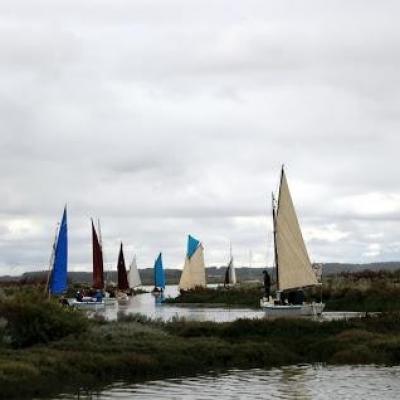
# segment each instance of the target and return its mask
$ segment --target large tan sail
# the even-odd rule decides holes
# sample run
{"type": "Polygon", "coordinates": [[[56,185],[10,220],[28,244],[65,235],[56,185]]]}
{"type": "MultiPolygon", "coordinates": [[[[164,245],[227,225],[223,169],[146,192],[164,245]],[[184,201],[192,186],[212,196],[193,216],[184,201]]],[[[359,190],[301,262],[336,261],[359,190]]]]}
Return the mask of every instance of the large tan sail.
{"type": "Polygon", "coordinates": [[[314,285],[319,284],[313,271],[304,241],[292,200],[287,181],[284,171],[282,170],[281,182],[276,219],[276,244],[278,271],[278,276],[279,290],[284,290],[314,285]]]}
{"type": "Polygon", "coordinates": [[[206,279],[204,259],[204,250],[202,245],[200,244],[194,253],[190,258],[186,256],[183,270],[179,284],[179,289],[185,290],[192,289],[196,287],[206,287],[206,279]]]}

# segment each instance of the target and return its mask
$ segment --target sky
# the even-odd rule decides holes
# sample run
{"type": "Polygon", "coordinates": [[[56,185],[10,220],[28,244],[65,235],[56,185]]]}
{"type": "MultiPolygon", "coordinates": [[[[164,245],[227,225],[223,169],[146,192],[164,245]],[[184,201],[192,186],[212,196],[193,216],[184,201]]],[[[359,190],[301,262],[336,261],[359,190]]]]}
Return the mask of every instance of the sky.
{"type": "Polygon", "coordinates": [[[272,262],[271,192],[277,190],[281,165],[285,163],[288,180],[312,262],[367,262],[400,260],[400,178],[399,174],[400,122],[400,27],[398,23],[399,1],[339,0],[257,0],[1,0],[0,13],[0,274],[15,274],[47,268],[56,227],[67,202],[69,222],[69,269],[89,271],[92,263],[90,217],[100,218],[107,269],[116,267],[119,242],[123,241],[128,264],[136,252],[139,267],[150,267],[161,250],[166,268],[182,268],[188,233],[204,242],[206,265],[224,265],[228,260],[231,241],[236,265],[263,266],[272,262]]]}

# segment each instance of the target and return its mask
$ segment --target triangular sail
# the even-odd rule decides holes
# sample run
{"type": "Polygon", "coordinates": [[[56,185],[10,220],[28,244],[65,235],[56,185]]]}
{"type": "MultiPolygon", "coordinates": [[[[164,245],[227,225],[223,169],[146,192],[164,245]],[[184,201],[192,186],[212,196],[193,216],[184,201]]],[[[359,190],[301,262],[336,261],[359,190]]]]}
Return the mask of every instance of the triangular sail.
{"type": "Polygon", "coordinates": [[[162,253],[159,253],[159,254],[155,262],[154,269],[154,281],[155,287],[161,289],[165,289],[165,274],[163,266],[162,257],[162,253]]]}
{"type": "Polygon", "coordinates": [[[204,250],[202,244],[191,236],[189,234],[188,241],[188,249],[183,270],[179,284],[179,289],[185,290],[192,289],[196,287],[206,287],[206,277],[204,259],[204,250]]]}
{"type": "Polygon", "coordinates": [[[93,259],[93,288],[98,289],[104,289],[104,276],[103,257],[102,246],[100,242],[99,237],[96,231],[94,224],[92,219],[92,237],[93,259]]]}
{"type": "Polygon", "coordinates": [[[128,279],[129,287],[132,288],[138,287],[142,285],[137,265],[136,256],[134,256],[130,265],[130,268],[128,274],[128,279]]]}
{"type": "Polygon", "coordinates": [[[312,268],[292,200],[284,170],[282,169],[281,181],[279,193],[278,206],[276,213],[275,229],[276,243],[276,251],[278,274],[278,286],[279,290],[284,290],[314,285],[318,284],[317,280],[312,268]]]}
{"type": "Polygon", "coordinates": [[[233,261],[233,256],[231,256],[230,261],[228,265],[229,271],[229,284],[234,285],[237,283],[236,277],[236,273],[233,261]]]}
{"type": "Polygon", "coordinates": [[[64,293],[67,289],[67,275],[68,253],[68,242],[67,219],[67,210],[65,207],[61,223],[58,233],[54,254],[54,258],[49,285],[49,293],[55,295],[64,293]]]}
{"type": "Polygon", "coordinates": [[[118,275],[118,289],[121,290],[128,290],[129,288],[126,269],[124,256],[123,251],[123,247],[122,242],[120,246],[120,251],[119,253],[117,269],[118,275]]]}

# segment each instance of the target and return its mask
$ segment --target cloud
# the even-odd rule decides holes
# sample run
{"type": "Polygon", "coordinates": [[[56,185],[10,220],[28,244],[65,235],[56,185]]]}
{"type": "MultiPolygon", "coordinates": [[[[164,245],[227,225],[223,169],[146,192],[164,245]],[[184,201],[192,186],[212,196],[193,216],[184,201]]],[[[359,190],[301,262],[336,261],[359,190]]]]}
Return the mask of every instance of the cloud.
{"type": "Polygon", "coordinates": [[[72,269],[90,269],[91,259],[89,216],[99,216],[102,222],[107,264],[115,265],[119,239],[124,241],[129,257],[136,251],[140,266],[151,266],[157,253],[163,249],[167,267],[182,266],[187,233],[192,233],[204,242],[208,264],[226,263],[230,240],[238,263],[247,264],[251,250],[254,266],[272,261],[270,192],[277,189],[280,164],[285,163],[292,192],[312,260],[365,262],[374,257],[383,260],[399,259],[398,234],[400,184],[398,170],[400,85],[398,80],[400,33],[396,17],[399,6],[394,0],[381,4],[371,1],[337,1],[328,5],[312,0],[301,3],[264,1],[149,1],[106,0],[96,1],[4,0],[0,7],[0,273],[14,273],[46,266],[55,229],[64,204],[68,203],[70,222],[70,263],[72,269]]]}

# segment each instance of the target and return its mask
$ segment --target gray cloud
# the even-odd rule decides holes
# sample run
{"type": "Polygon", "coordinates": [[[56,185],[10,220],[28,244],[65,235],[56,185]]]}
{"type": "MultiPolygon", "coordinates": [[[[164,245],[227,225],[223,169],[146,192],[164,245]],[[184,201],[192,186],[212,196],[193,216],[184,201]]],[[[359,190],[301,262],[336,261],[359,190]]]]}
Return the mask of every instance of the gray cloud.
{"type": "Polygon", "coordinates": [[[398,78],[400,34],[397,18],[399,6],[395,1],[380,2],[355,0],[324,3],[315,0],[298,3],[286,1],[168,1],[49,1],[6,0],[0,3],[0,273],[16,273],[47,265],[55,225],[66,202],[69,208],[71,269],[89,268],[91,261],[89,216],[101,217],[107,263],[115,265],[119,239],[125,242],[129,258],[135,250],[141,266],[150,266],[159,250],[163,250],[168,268],[182,265],[187,233],[194,233],[205,243],[207,263],[225,263],[230,239],[238,262],[247,264],[251,249],[255,266],[271,261],[270,192],[277,188],[280,163],[286,163],[289,180],[312,258],[316,261],[366,261],[399,259],[400,182],[398,176],[400,82],[398,78]]]}

